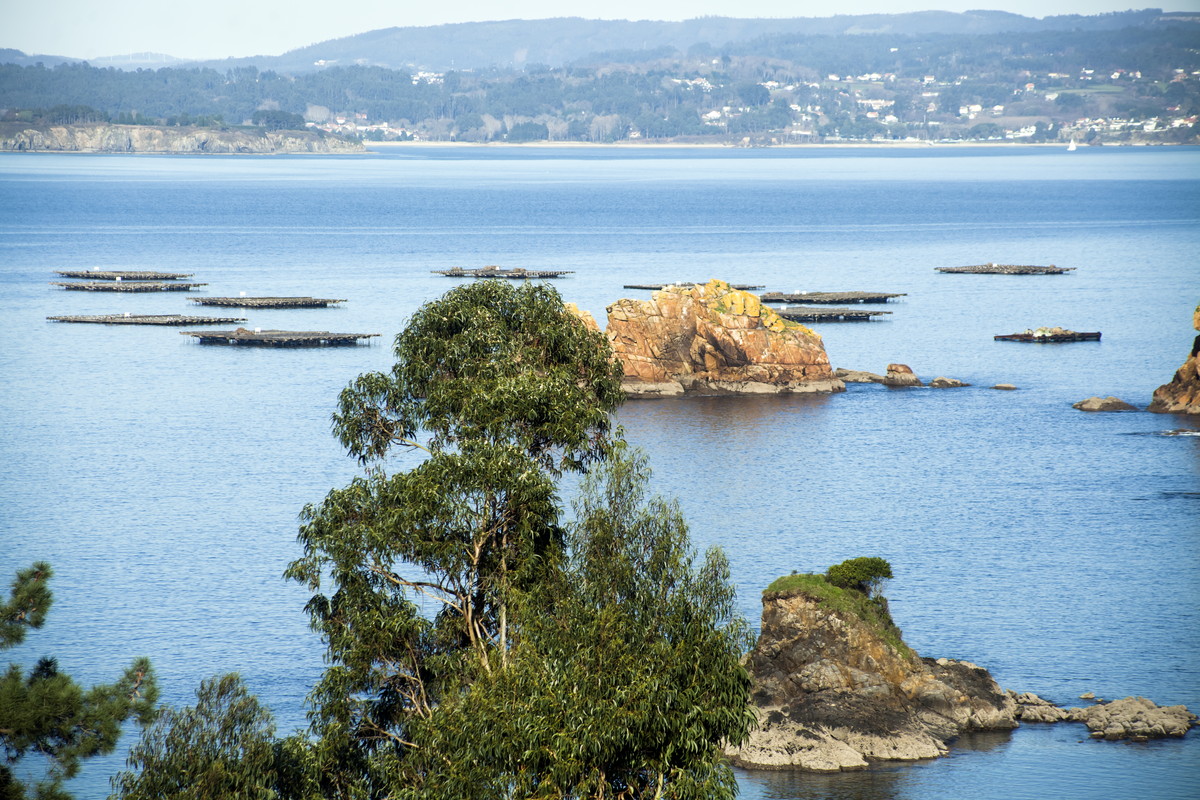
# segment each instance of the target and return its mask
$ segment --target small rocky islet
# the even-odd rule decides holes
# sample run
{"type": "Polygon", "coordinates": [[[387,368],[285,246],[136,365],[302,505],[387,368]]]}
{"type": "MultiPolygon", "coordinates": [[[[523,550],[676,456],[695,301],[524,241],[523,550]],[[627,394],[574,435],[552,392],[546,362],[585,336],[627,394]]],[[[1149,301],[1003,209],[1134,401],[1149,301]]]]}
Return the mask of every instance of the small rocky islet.
{"type": "Polygon", "coordinates": [[[761,635],[744,662],[752,681],[752,698],[759,725],[740,746],[726,748],[731,761],[746,768],[833,772],[866,768],[871,762],[922,760],[946,755],[953,739],[969,731],[1009,731],[1024,723],[1082,722],[1095,739],[1144,741],[1157,738],[1184,736],[1198,719],[1184,706],[1161,707],[1146,698],[1134,697],[1077,708],[1062,708],[1033,694],[1002,689],[986,669],[965,660],[923,658],[906,645],[888,613],[886,600],[832,585],[821,575],[790,575],[778,580],[764,592],[761,635]]]}
{"type": "MultiPolygon", "coordinates": [[[[1170,381],[1155,390],[1148,410],[1157,413],[1180,413],[1196,415],[1200,413],[1200,335],[1196,335],[1189,355],[1170,381]]],[[[1197,306],[1193,314],[1193,328],[1200,332],[1200,305],[1197,306]]]]}
{"type": "MultiPolygon", "coordinates": [[[[760,394],[844,392],[846,383],[877,383],[891,387],[957,388],[971,385],[958,379],[939,376],[925,385],[906,364],[889,364],[885,375],[858,370],[832,369],[820,335],[803,325],[780,315],[757,296],[717,279],[704,284],[665,285],[648,300],[621,299],[608,306],[606,336],[624,367],[623,387],[630,398],[670,397],[686,394],[760,394]]],[[[1200,336],[1196,337],[1190,355],[1171,382],[1156,389],[1149,410],[1154,412],[1200,414],[1200,336]]],[[[1083,411],[1121,411],[1137,409],[1112,396],[1089,398],[1074,405],[1083,411]]],[[[593,330],[601,330],[595,319],[572,304],[566,305],[593,330]]],[[[1047,334],[1033,340],[1052,340],[1052,335],[1092,336],[1062,329],[1046,329],[1047,334]]],[[[990,388],[1013,391],[1017,386],[998,382],[990,388]]],[[[1200,305],[1193,318],[1193,326],[1200,331],[1200,305]]]]}

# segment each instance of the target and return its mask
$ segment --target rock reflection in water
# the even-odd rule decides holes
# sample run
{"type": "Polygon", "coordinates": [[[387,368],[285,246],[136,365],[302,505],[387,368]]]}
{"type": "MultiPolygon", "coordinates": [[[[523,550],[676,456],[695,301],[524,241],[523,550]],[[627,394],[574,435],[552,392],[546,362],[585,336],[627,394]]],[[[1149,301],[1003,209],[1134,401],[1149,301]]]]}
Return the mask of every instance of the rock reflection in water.
{"type": "Polygon", "coordinates": [[[925,770],[952,768],[953,763],[990,751],[1002,749],[1011,743],[1011,731],[967,733],[954,740],[950,755],[945,758],[913,763],[879,765],[863,770],[826,774],[787,770],[735,770],[741,789],[739,800],[898,800],[913,796],[914,786],[923,783],[925,770]]]}

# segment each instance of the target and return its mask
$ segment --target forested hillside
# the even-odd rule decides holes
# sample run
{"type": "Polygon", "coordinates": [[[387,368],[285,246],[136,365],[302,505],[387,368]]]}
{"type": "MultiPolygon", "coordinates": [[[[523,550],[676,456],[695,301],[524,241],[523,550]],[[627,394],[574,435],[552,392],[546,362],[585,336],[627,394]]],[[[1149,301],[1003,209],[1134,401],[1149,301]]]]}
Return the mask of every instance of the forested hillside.
{"type": "MultiPolygon", "coordinates": [[[[1193,141],[1200,104],[1200,59],[1196,23],[1152,11],[1089,17],[1074,29],[966,33],[770,33],[718,46],[700,42],[681,52],[671,44],[595,53],[562,66],[528,63],[521,67],[434,71],[342,64],[291,73],[243,65],[224,69],[188,66],[127,71],[84,64],[0,65],[0,106],[7,121],[49,124],[88,120],[175,125],[315,126],[364,138],[481,141],[537,141],[700,140],[755,144],[876,139],[1054,139],[1193,141]],[[1115,21],[1140,21],[1139,26],[1107,29],[1115,21]]],[[[757,32],[762,21],[710,20],[715,29],[757,32]]],[[[593,44],[604,45],[610,24],[551,19],[548,23],[599,25],[593,44]]],[[[977,24],[985,12],[946,16],[977,24]]],[[[706,20],[695,20],[689,36],[705,31],[706,20]]],[[[879,20],[860,16],[860,30],[879,20]]],[[[380,31],[377,38],[390,41],[391,31],[380,31]]]]}

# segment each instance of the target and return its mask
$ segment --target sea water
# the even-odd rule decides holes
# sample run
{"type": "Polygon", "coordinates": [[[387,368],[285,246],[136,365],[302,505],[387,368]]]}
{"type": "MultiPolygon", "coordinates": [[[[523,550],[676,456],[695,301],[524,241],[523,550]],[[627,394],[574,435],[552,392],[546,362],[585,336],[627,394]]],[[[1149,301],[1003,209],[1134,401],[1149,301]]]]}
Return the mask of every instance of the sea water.
{"type": "MultiPolygon", "coordinates": [[[[46,654],[84,684],[113,680],[135,655],[152,658],[167,702],[185,705],[203,677],[236,670],[273,710],[284,733],[304,725],[304,698],[322,669],[322,648],[301,611],[307,594],[280,574],[297,555],[297,513],[357,473],[328,431],[337,393],[358,374],[391,366],[390,341],[417,308],[460,282],[430,272],[454,266],[573,270],[554,286],[597,317],[632,284],[718,278],[780,290],[905,292],[871,323],[815,324],[835,366],[882,372],[889,362],[907,363],[925,381],[941,374],[970,382],[970,388],[893,390],[860,384],[834,396],[687,398],[629,402],[619,413],[628,439],[649,453],[657,492],[679,498],[697,547],[721,546],[729,556],[742,614],[757,625],[762,590],[776,577],[870,554],[891,561],[890,606],[909,643],[922,655],[964,658],[989,668],[1001,685],[1071,705],[1082,692],[1200,705],[1200,420],[1179,415],[1078,413],[1072,402],[1109,393],[1143,408],[1191,350],[1191,313],[1200,296],[1200,152],[1193,148],[712,150],[680,148],[401,148],[355,157],[0,156],[0,578],[40,558],[53,564],[55,603],[46,626],[3,657],[27,665],[46,654]],[[73,293],[48,285],[57,269],[175,270],[207,284],[192,295],[309,295],[347,300],[335,309],[245,311],[249,327],[383,334],[369,346],[304,350],[204,347],[171,328],[48,323],[47,315],[212,313],[181,294],[73,293]],[[1044,325],[1103,332],[1102,341],[1047,346],[993,341],[992,336],[1044,325]],[[945,275],[933,268],[990,262],[1076,267],[1060,276],[945,275]]],[[[960,738],[948,758],[832,776],[738,771],[744,798],[1188,798],[1200,795],[1200,752],[1194,738],[1138,744],[1089,741],[1083,726],[1066,724],[960,738]]],[[[133,733],[116,755],[91,761],[72,786],[79,797],[103,797],[133,733]]]]}

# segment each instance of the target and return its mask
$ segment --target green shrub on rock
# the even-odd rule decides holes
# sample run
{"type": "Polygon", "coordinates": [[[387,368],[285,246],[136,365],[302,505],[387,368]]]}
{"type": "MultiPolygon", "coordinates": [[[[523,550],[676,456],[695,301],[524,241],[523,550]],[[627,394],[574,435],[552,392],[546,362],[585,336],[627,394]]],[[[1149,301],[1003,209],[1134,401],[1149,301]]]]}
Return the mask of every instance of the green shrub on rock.
{"type": "Polygon", "coordinates": [[[881,593],[884,582],[893,577],[890,563],[884,559],[876,557],[857,557],[830,567],[826,572],[826,578],[832,584],[839,587],[858,590],[869,596],[877,596],[881,593]]]}

